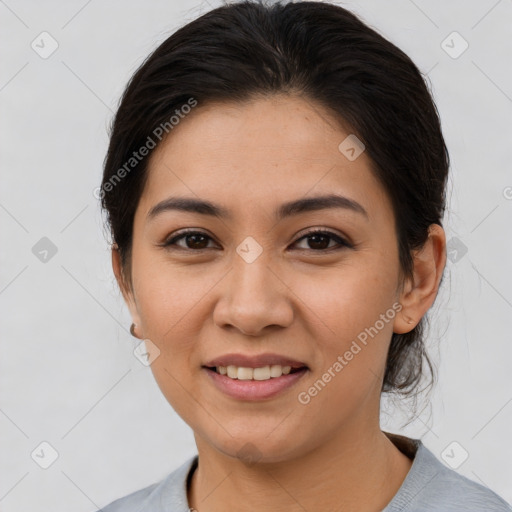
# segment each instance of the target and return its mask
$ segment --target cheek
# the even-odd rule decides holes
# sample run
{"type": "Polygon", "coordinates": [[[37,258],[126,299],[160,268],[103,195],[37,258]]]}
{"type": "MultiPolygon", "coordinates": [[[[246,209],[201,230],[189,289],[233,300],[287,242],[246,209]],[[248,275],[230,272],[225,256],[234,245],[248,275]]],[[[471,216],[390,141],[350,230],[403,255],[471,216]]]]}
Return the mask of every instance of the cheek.
{"type": "Polygon", "coordinates": [[[373,411],[371,404],[377,407],[381,384],[386,362],[387,353],[393,329],[393,320],[396,314],[392,289],[386,282],[368,274],[359,274],[357,279],[345,274],[343,279],[330,279],[324,288],[316,286],[314,294],[309,296],[308,306],[321,318],[321,323],[317,322],[318,328],[312,332],[317,349],[317,365],[308,380],[297,390],[297,400],[304,408],[304,414],[322,417],[323,427],[328,430],[356,415],[356,411],[373,411]]]}
{"type": "Polygon", "coordinates": [[[294,277],[290,275],[289,281],[294,292],[304,303],[305,310],[309,308],[311,318],[317,317],[317,321],[334,341],[345,342],[356,337],[364,329],[373,325],[392,305],[396,298],[395,292],[397,275],[394,271],[391,262],[386,266],[367,253],[349,263],[344,263],[336,267],[294,277]],[[386,267],[386,272],[381,270],[386,267]]]}
{"type": "Polygon", "coordinates": [[[162,393],[179,415],[185,418],[195,418],[197,405],[189,396],[199,396],[192,375],[194,369],[200,366],[198,340],[205,319],[199,317],[201,310],[201,299],[212,285],[209,278],[204,277],[191,280],[178,271],[161,264],[157,265],[153,263],[139,268],[137,288],[136,289],[138,304],[144,336],[152,341],[161,352],[151,365],[151,370],[162,393]]]}
{"type": "Polygon", "coordinates": [[[196,307],[206,295],[218,279],[216,275],[205,267],[187,268],[166,262],[164,258],[142,252],[138,258],[134,258],[133,273],[139,311],[141,315],[142,324],[148,337],[152,336],[163,343],[170,341],[177,335],[183,333],[183,328],[187,323],[188,317],[195,314],[200,308],[196,307]]]}
{"type": "Polygon", "coordinates": [[[307,395],[303,400],[317,403],[314,408],[322,405],[328,408],[328,403],[344,403],[343,409],[352,410],[378,383],[378,377],[383,374],[388,349],[393,330],[393,320],[396,315],[395,289],[397,277],[393,271],[383,272],[377,258],[360,258],[359,263],[344,266],[325,273],[297,279],[293,288],[298,297],[304,298],[305,306],[302,313],[310,319],[307,323],[314,326],[311,333],[317,347],[318,366],[311,378],[313,388],[301,388],[307,395]]]}
{"type": "Polygon", "coordinates": [[[138,255],[133,258],[132,274],[135,293],[141,326],[141,332],[145,339],[149,339],[159,350],[158,357],[151,363],[151,368],[158,385],[165,396],[173,401],[172,397],[178,393],[178,384],[181,380],[179,374],[180,370],[188,365],[188,361],[193,344],[193,336],[183,330],[187,317],[187,313],[192,307],[187,298],[187,289],[177,273],[166,272],[162,266],[149,261],[144,265],[145,259],[138,255]]]}

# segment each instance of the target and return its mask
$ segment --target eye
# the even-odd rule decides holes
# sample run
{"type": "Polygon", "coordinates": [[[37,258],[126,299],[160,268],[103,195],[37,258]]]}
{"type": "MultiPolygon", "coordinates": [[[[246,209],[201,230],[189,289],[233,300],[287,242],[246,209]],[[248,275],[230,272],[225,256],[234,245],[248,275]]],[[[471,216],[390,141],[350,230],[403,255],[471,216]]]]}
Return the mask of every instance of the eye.
{"type": "Polygon", "coordinates": [[[323,230],[312,230],[295,242],[295,244],[299,243],[301,240],[305,240],[309,247],[303,247],[299,250],[311,249],[317,252],[324,251],[337,250],[346,247],[352,247],[348,242],[338,235],[332,232],[323,230]],[[330,245],[332,241],[337,242],[333,245],[330,245]]]}
{"type": "Polygon", "coordinates": [[[175,246],[180,249],[184,249],[201,250],[209,248],[208,246],[208,241],[213,239],[210,236],[203,232],[199,231],[195,231],[189,230],[175,236],[169,239],[162,244],[163,247],[174,248],[170,246],[175,246]],[[178,244],[178,242],[183,240],[184,244],[178,244]]]}
{"type": "MultiPolygon", "coordinates": [[[[296,241],[293,245],[297,245],[300,241],[306,241],[309,247],[299,247],[299,250],[312,250],[316,252],[336,250],[351,246],[348,242],[338,235],[332,232],[324,230],[312,230],[307,233],[296,241]]],[[[161,246],[171,249],[176,248],[180,249],[198,251],[211,248],[208,243],[214,240],[207,234],[201,231],[189,230],[180,233],[164,242],[161,246]]]]}

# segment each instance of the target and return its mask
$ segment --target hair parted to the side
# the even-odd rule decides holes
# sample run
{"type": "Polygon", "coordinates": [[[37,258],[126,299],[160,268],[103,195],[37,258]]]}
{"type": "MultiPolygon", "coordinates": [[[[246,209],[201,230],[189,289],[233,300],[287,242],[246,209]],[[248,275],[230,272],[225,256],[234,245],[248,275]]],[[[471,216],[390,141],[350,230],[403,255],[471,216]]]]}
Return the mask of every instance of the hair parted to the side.
{"type": "MultiPolygon", "coordinates": [[[[169,37],[144,61],[127,85],[111,127],[110,142],[104,165],[102,206],[106,212],[112,238],[118,247],[127,284],[131,287],[130,266],[134,215],[146,181],[149,157],[142,159],[116,186],[104,188],[153,132],[193,98],[199,107],[209,101],[244,102],[254,97],[285,93],[299,95],[326,108],[364,143],[375,174],[391,199],[394,211],[400,263],[403,279],[411,277],[413,268],[412,251],[421,248],[427,239],[430,224],[442,224],[449,159],[436,107],[422,74],[408,56],[346,9],[333,4],[306,1],[302,2],[265,4],[247,0],[216,8],[184,26],[169,37]]],[[[425,363],[433,379],[433,369],[425,350],[424,317],[413,330],[404,334],[393,334],[388,355],[382,390],[410,394],[422,379],[425,363]]]]}

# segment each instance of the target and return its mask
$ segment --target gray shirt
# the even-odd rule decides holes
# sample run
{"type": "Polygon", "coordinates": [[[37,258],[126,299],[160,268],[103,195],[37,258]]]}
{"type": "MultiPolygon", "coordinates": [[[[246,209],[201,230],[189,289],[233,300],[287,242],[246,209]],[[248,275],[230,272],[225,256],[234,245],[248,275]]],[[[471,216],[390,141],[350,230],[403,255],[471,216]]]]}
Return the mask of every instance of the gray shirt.
{"type": "MultiPolygon", "coordinates": [[[[491,490],[461,475],[445,466],[422,444],[421,440],[385,433],[403,453],[414,459],[411,467],[399,490],[382,512],[511,512],[512,508],[501,498],[491,490]]],[[[101,510],[105,512],[190,512],[187,497],[187,489],[188,479],[198,465],[198,455],[188,460],[161,481],[116,500],[101,510]]]]}

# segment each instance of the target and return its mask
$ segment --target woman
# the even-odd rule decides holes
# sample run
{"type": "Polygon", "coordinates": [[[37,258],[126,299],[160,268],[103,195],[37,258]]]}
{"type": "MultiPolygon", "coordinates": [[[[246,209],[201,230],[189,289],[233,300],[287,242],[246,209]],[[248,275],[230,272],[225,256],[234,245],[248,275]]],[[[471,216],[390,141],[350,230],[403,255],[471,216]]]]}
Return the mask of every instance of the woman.
{"type": "Polygon", "coordinates": [[[381,392],[415,393],[426,361],[422,320],[436,298],[446,261],[446,242],[442,223],[449,160],[435,105],[418,69],[405,54],[340,6],[311,2],[265,5],[246,1],[215,9],[177,31],[155,50],[131,79],[114,120],[101,191],[113,238],[112,266],[133,320],[131,334],[144,341],[143,353],[165,398],[193,430],[199,453],[158,483],[111,503],[104,511],[312,511],[322,510],[383,511],[509,510],[507,504],[493,492],[447,468],[418,440],[383,432],[378,424],[381,392]]]}

